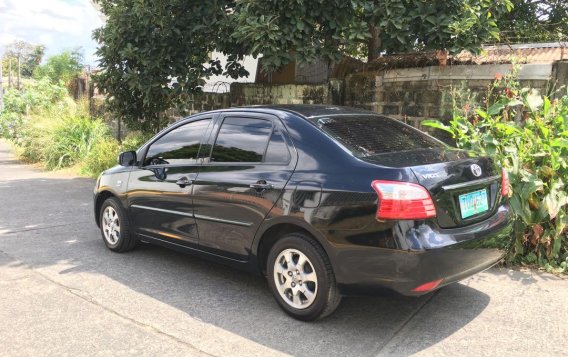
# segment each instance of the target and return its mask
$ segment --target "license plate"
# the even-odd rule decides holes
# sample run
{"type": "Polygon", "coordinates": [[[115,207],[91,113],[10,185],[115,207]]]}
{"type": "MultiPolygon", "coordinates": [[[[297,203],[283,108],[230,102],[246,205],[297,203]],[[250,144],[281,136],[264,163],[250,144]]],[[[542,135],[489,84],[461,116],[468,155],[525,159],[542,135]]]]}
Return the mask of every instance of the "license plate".
{"type": "Polygon", "coordinates": [[[485,189],[476,191],[465,194],[459,195],[459,202],[461,213],[462,219],[463,219],[485,212],[489,209],[488,203],[487,190],[485,189]]]}

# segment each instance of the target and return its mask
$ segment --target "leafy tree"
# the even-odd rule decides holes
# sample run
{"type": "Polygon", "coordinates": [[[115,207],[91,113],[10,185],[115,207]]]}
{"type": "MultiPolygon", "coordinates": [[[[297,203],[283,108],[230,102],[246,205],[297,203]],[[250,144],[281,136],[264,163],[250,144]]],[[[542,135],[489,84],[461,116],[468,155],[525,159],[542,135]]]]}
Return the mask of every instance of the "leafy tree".
{"type": "Polygon", "coordinates": [[[100,62],[101,72],[95,78],[100,88],[110,94],[107,103],[110,110],[123,119],[130,128],[146,131],[158,131],[168,122],[163,112],[175,106],[182,114],[188,104],[190,95],[201,91],[203,78],[224,73],[233,77],[243,76],[248,74],[237,60],[242,59],[243,52],[230,37],[231,31],[227,24],[235,5],[235,1],[225,0],[191,1],[183,0],[145,1],[133,0],[98,0],[101,10],[107,19],[105,26],[94,32],[94,37],[100,44],[97,54],[101,58],[100,62]],[[225,69],[221,68],[220,61],[209,56],[215,50],[220,50],[229,54],[229,61],[225,69]]]}
{"type": "Polygon", "coordinates": [[[309,62],[319,59],[334,61],[340,59],[342,55],[366,53],[370,61],[384,53],[429,49],[456,52],[466,49],[476,52],[484,41],[499,38],[496,17],[510,9],[511,0],[451,0],[441,1],[419,0],[262,0],[208,0],[202,1],[176,0],[149,1],[139,0],[96,0],[107,20],[106,25],[93,33],[100,46],[97,53],[100,58],[101,73],[95,77],[99,87],[108,94],[107,107],[122,119],[133,129],[156,131],[167,122],[164,112],[175,106],[182,114],[189,101],[189,95],[200,91],[204,78],[224,73],[235,78],[248,74],[238,62],[247,54],[263,55],[265,69],[273,71],[295,59],[301,62],[309,62]],[[215,49],[229,55],[229,63],[223,68],[218,60],[209,56],[215,49]]]}
{"type": "Polygon", "coordinates": [[[536,42],[551,41],[564,41],[568,40],[568,1],[564,0],[512,0],[514,7],[510,13],[504,14],[499,20],[499,25],[501,32],[501,41],[508,43],[536,42]]]}
{"type": "Polygon", "coordinates": [[[17,71],[16,65],[18,57],[20,58],[20,63],[21,75],[24,77],[31,77],[34,70],[42,61],[45,51],[45,46],[41,45],[36,45],[23,41],[15,41],[7,46],[2,63],[4,71],[7,73],[8,69],[8,62],[10,58],[12,61],[12,71],[17,71]]]}
{"type": "Polygon", "coordinates": [[[37,67],[33,74],[35,78],[49,78],[52,83],[57,83],[60,81],[67,83],[79,74],[80,74],[83,68],[83,57],[81,53],[78,49],[73,50],[66,50],[59,54],[51,56],[47,59],[46,63],[37,67]]]}
{"type": "Polygon", "coordinates": [[[483,42],[499,37],[496,17],[511,9],[511,0],[453,0],[439,1],[417,0],[332,0],[292,1],[270,0],[261,1],[240,0],[234,17],[235,27],[234,39],[244,46],[250,45],[250,52],[255,55],[263,54],[266,69],[273,70],[290,61],[294,55],[300,61],[311,61],[322,58],[332,61],[338,60],[343,54],[366,53],[369,62],[384,53],[401,52],[417,50],[443,50],[453,53],[466,49],[477,52],[483,42]]]}
{"type": "Polygon", "coordinates": [[[34,71],[40,64],[44,56],[45,52],[45,45],[36,45],[32,50],[30,54],[24,58],[24,62],[22,68],[22,75],[26,77],[32,77],[34,71]]]}

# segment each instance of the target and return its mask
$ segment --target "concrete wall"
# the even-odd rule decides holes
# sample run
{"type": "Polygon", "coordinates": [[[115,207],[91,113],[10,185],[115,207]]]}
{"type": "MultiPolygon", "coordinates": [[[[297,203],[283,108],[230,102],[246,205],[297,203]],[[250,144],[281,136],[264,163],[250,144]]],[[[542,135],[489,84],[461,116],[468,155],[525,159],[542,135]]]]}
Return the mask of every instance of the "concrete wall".
{"type": "Polygon", "coordinates": [[[555,93],[554,92],[555,97],[560,97],[568,93],[568,61],[557,61],[553,66],[553,81],[552,85],[555,93]]]}
{"type": "MultiPolygon", "coordinates": [[[[379,113],[395,117],[417,127],[424,118],[432,118],[449,119],[452,111],[452,94],[462,95],[464,101],[482,103],[485,99],[488,87],[492,84],[497,74],[505,75],[512,70],[511,64],[495,64],[493,65],[461,65],[442,67],[435,66],[429,67],[387,70],[357,73],[347,75],[345,80],[332,80],[324,84],[280,84],[254,83],[231,83],[229,93],[205,93],[193,96],[190,101],[190,114],[211,110],[248,105],[277,104],[333,104],[364,108],[379,113]]],[[[518,75],[523,86],[535,88],[544,93],[568,84],[568,61],[560,61],[553,64],[531,64],[523,65],[518,75]]],[[[172,121],[179,119],[180,115],[171,110],[172,121]]],[[[118,127],[114,122],[109,124],[116,134],[118,127]]],[[[120,128],[124,136],[124,125],[120,128]]]]}
{"type": "MultiPolygon", "coordinates": [[[[460,92],[475,101],[483,101],[488,89],[497,74],[504,75],[511,72],[512,67],[509,63],[497,65],[465,65],[442,67],[429,67],[389,70],[374,72],[358,73],[347,76],[345,86],[344,105],[363,108],[402,119],[416,126],[425,118],[437,118],[448,119],[451,115],[452,103],[451,96],[452,92],[460,92]]],[[[545,92],[548,86],[552,75],[553,64],[529,64],[522,67],[519,74],[519,78],[524,86],[530,86],[545,92]]]]}
{"type": "Polygon", "coordinates": [[[189,114],[193,114],[201,112],[219,109],[227,108],[231,106],[230,101],[230,93],[201,93],[203,94],[195,95],[191,96],[190,103],[190,107],[189,114]]]}
{"type": "Polygon", "coordinates": [[[328,84],[312,85],[283,84],[281,85],[259,84],[253,84],[231,83],[230,102],[231,106],[257,105],[264,104],[326,104],[331,103],[331,92],[328,84]]]}

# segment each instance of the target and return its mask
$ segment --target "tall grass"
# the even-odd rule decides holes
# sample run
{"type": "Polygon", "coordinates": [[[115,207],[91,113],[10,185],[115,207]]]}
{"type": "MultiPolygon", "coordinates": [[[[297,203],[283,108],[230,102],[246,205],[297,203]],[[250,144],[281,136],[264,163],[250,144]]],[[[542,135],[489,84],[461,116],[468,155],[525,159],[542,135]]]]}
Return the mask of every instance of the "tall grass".
{"type": "MultiPolygon", "coordinates": [[[[34,113],[24,120],[18,133],[13,139],[17,147],[19,156],[27,162],[41,162],[47,170],[55,170],[82,164],[85,159],[101,141],[113,140],[107,127],[101,119],[91,119],[84,103],[63,105],[56,105],[51,108],[34,113]]],[[[115,152],[109,154],[115,157],[115,152]]]]}
{"type": "Polygon", "coordinates": [[[144,142],[147,136],[136,133],[126,138],[123,145],[113,138],[108,127],[101,119],[93,118],[89,115],[88,102],[75,102],[67,94],[62,95],[61,88],[56,85],[40,82],[31,85],[20,92],[12,92],[7,96],[8,104],[5,109],[0,115],[0,133],[15,144],[17,154],[22,160],[32,163],[39,163],[48,170],[56,170],[70,167],[74,167],[78,173],[89,176],[96,176],[106,169],[115,165],[118,153],[123,150],[134,150],[144,142]]]}
{"type": "Polygon", "coordinates": [[[82,160],[80,169],[80,173],[87,176],[96,177],[103,171],[117,164],[117,157],[119,152],[123,150],[117,141],[111,137],[104,137],[97,140],[82,160]]]}
{"type": "Polygon", "coordinates": [[[0,112],[0,136],[9,140],[15,145],[17,153],[22,160],[33,163],[38,163],[47,169],[52,170],[74,167],[80,173],[91,176],[96,176],[102,171],[116,164],[116,157],[122,146],[112,136],[108,128],[102,120],[90,116],[87,102],[75,102],[70,96],[65,84],[81,67],[73,53],[63,53],[49,59],[46,65],[40,67],[32,80],[25,82],[22,90],[10,89],[5,92],[3,108],[0,112]]]}

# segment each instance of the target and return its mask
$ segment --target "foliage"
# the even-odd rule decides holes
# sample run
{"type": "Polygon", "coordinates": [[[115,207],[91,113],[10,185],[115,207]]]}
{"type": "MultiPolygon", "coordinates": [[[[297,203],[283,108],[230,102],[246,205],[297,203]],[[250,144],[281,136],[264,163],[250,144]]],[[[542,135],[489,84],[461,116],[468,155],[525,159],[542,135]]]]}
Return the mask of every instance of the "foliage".
{"type": "Polygon", "coordinates": [[[133,132],[128,134],[122,142],[122,151],[136,151],[145,143],[152,138],[153,134],[145,134],[141,132],[133,132]]]}
{"type": "MultiPolygon", "coordinates": [[[[105,170],[117,164],[117,157],[119,152],[132,149],[129,147],[121,146],[119,142],[111,136],[108,127],[102,120],[89,117],[86,103],[81,103],[62,109],[53,108],[36,113],[26,118],[18,135],[12,139],[16,147],[19,157],[26,162],[39,163],[48,170],[57,170],[74,166],[78,172],[84,175],[95,177],[105,170]]],[[[125,139],[131,146],[140,143],[142,136],[136,135],[125,139]]]]}
{"type": "Polygon", "coordinates": [[[47,59],[46,63],[37,67],[34,72],[33,75],[35,79],[48,78],[53,83],[59,83],[60,81],[66,84],[75,77],[80,74],[83,68],[83,57],[81,53],[78,49],[70,51],[68,50],[56,55],[51,56],[47,59]]]}
{"type": "Polygon", "coordinates": [[[124,140],[120,143],[109,135],[106,135],[95,142],[89,151],[81,162],[80,173],[87,176],[96,177],[103,171],[116,165],[118,154],[125,151],[136,151],[147,141],[151,138],[151,135],[146,134],[142,134],[139,132],[134,132],[128,134],[124,140]]]}
{"type": "Polygon", "coordinates": [[[516,241],[513,260],[529,264],[537,263],[549,270],[568,271],[568,197],[565,184],[568,183],[568,96],[553,100],[541,95],[534,89],[522,88],[516,80],[516,69],[512,74],[498,77],[491,88],[488,98],[492,98],[487,104],[476,107],[467,101],[463,107],[455,107],[453,118],[448,124],[432,120],[424,121],[424,125],[444,130],[450,133],[456,141],[457,147],[493,157],[508,170],[512,187],[511,206],[517,218],[515,226],[516,241]]]}
{"type": "Polygon", "coordinates": [[[15,41],[5,47],[6,49],[2,60],[3,72],[6,76],[9,70],[9,66],[8,61],[11,60],[12,64],[11,68],[13,73],[17,70],[17,58],[20,57],[20,63],[21,75],[24,77],[31,77],[34,70],[42,61],[45,51],[45,46],[41,45],[34,45],[24,41],[15,41]]]}
{"type": "Polygon", "coordinates": [[[71,105],[63,109],[55,107],[33,115],[23,123],[21,131],[14,139],[15,144],[20,148],[19,152],[22,158],[31,162],[41,162],[48,169],[53,170],[73,166],[89,154],[95,144],[100,140],[109,136],[108,127],[100,120],[93,120],[88,115],[87,105],[82,104],[76,105],[71,105]]]}
{"type": "Polygon", "coordinates": [[[59,84],[53,84],[47,79],[43,79],[38,81],[32,81],[26,84],[22,90],[10,89],[5,92],[4,97],[4,109],[0,114],[0,137],[11,138],[17,136],[17,133],[21,126],[24,116],[56,106],[61,107],[68,100],[67,91],[65,87],[59,84]]]}
{"type": "Polygon", "coordinates": [[[172,107],[185,114],[191,94],[200,92],[204,78],[222,73],[235,78],[248,75],[239,61],[247,54],[262,55],[264,68],[272,72],[295,59],[301,62],[311,62],[318,59],[336,61],[346,54],[368,52],[371,60],[383,53],[417,50],[432,49],[456,52],[467,49],[477,52],[484,41],[498,38],[497,17],[511,8],[511,0],[459,0],[437,1],[415,0],[350,0],[283,1],[279,0],[216,0],[198,1],[176,0],[151,1],[129,0],[96,0],[107,20],[105,26],[95,31],[94,38],[101,44],[97,52],[102,70],[95,78],[99,88],[107,93],[107,106],[112,113],[123,119],[130,129],[156,133],[168,122],[164,112],[172,107]],[[209,55],[215,50],[227,54],[230,58],[225,68],[221,68],[221,63],[209,55]]]}
{"type": "Polygon", "coordinates": [[[94,144],[85,156],[82,162],[80,172],[85,175],[93,177],[97,177],[101,172],[116,165],[118,154],[123,150],[117,140],[116,140],[110,136],[105,136],[94,142],[94,144]]]}
{"type": "Polygon", "coordinates": [[[556,41],[564,41],[568,40],[568,1],[564,0],[511,0],[514,5],[513,10],[509,13],[503,14],[499,20],[499,25],[501,36],[501,41],[507,43],[547,42],[556,41]]]}
{"type": "Polygon", "coordinates": [[[478,52],[483,42],[498,39],[499,31],[496,18],[511,9],[511,1],[467,0],[433,1],[417,0],[392,0],[388,1],[362,0],[344,1],[340,0],[290,1],[269,0],[263,1],[241,0],[233,17],[235,31],[233,36],[242,46],[246,46],[253,55],[263,55],[263,62],[266,70],[274,70],[291,61],[293,54],[301,62],[310,62],[320,58],[334,62],[345,54],[367,52],[369,61],[384,53],[401,52],[419,50],[443,50],[454,53],[464,49],[478,52]],[[357,51],[361,46],[366,50],[357,51]]]}
{"type": "Polygon", "coordinates": [[[98,0],[101,10],[107,19],[105,26],[94,32],[94,37],[100,44],[97,54],[101,58],[100,65],[102,72],[95,78],[99,87],[109,95],[107,103],[111,112],[124,119],[130,129],[148,132],[156,132],[167,124],[167,119],[164,114],[165,110],[176,107],[181,114],[187,108],[190,95],[201,91],[201,87],[204,83],[203,78],[224,73],[236,78],[248,74],[236,60],[242,59],[242,49],[232,41],[227,41],[231,33],[226,25],[230,12],[234,7],[234,1],[226,0],[193,1],[181,0],[151,1],[125,0],[98,0]],[[210,54],[215,50],[220,50],[229,54],[229,64],[223,69],[219,60],[210,58],[210,54]]]}
{"type": "Polygon", "coordinates": [[[0,134],[14,143],[19,157],[28,162],[39,163],[47,169],[55,170],[74,166],[83,175],[96,176],[102,171],[116,164],[117,155],[119,151],[129,149],[144,142],[145,136],[136,134],[126,137],[124,148],[112,137],[106,124],[101,119],[94,119],[89,116],[88,102],[75,102],[69,96],[65,87],[60,84],[53,84],[45,78],[39,81],[31,81],[22,91],[10,90],[6,93],[6,106],[0,114],[0,134]]]}

